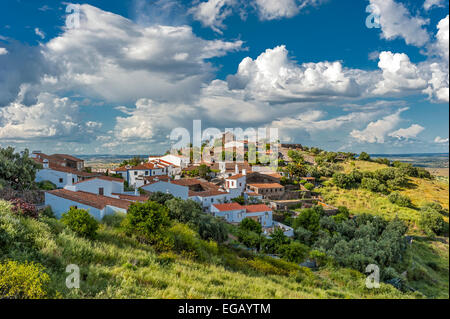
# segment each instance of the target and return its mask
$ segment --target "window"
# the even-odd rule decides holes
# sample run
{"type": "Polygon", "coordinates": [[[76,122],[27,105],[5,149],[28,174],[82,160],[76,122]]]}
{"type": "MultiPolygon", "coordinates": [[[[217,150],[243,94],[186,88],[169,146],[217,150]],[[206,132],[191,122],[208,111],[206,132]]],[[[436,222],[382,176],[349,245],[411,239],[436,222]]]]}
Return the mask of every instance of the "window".
{"type": "Polygon", "coordinates": [[[98,191],[99,195],[104,195],[104,188],[102,187],[100,188],[99,189],[99,193],[98,191]]]}
{"type": "Polygon", "coordinates": [[[137,171],[134,171],[134,172],[135,177],[138,173],[137,171]]]}
{"type": "Polygon", "coordinates": [[[145,171],[145,175],[148,176],[149,175],[149,171],[145,171]]]}
{"type": "Polygon", "coordinates": [[[75,183],[75,178],[72,178],[72,183],[75,183]]]}
{"type": "Polygon", "coordinates": [[[59,183],[63,183],[63,178],[59,178],[59,183]]]}

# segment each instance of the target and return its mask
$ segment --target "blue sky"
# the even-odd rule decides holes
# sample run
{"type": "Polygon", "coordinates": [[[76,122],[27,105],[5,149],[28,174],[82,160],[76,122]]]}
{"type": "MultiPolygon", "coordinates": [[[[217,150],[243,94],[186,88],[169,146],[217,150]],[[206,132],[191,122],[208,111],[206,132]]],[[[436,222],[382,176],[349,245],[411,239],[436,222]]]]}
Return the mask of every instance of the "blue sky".
{"type": "Polygon", "coordinates": [[[201,119],[203,128],[278,127],[281,141],[300,143],[332,150],[379,153],[448,152],[449,83],[448,68],[448,1],[435,0],[413,1],[387,0],[202,0],[184,1],[168,0],[88,1],[75,6],[80,23],[75,26],[65,23],[76,11],[65,12],[69,2],[11,0],[0,3],[0,146],[12,145],[18,148],[40,149],[45,152],[64,152],[77,154],[110,153],[137,154],[162,152],[169,148],[171,131],[176,127],[192,128],[193,119],[201,119]],[[368,28],[365,21],[370,14],[375,18],[370,20],[376,27],[368,28]]]}

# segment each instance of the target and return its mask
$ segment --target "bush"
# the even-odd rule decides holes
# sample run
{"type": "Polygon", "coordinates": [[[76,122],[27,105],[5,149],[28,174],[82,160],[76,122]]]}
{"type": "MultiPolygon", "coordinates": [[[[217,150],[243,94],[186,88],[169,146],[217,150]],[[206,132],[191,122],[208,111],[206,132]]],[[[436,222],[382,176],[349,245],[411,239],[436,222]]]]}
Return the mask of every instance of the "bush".
{"type": "Polygon", "coordinates": [[[116,228],[120,227],[121,224],[126,217],[126,214],[119,212],[115,212],[114,214],[106,215],[103,217],[102,222],[106,225],[110,227],[116,228]]]}
{"type": "Polygon", "coordinates": [[[426,210],[421,212],[419,222],[419,226],[428,236],[432,237],[435,235],[442,235],[446,230],[446,225],[442,215],[437,212],[433,210],[426,210]]]}
{"type": "Polygon", "coordinates": [[[247,231],[251,231],[257,234],[261,234],[262,232],[262,228],[261,224],[254,220],[250,218],[244,218],[239,225],[239,228],[242,230],[247,231]]]}
{"type": "Polygon", "coordinates": [[[259,250],[262,238],[261,240],[261,235],[255,232],[243,229],[238,230],[238,239],[241,243],[250,248],[255,248],[259,250]]]}
{"type": "Polygon", "coordinates": [[[159,204],[163,205],[169,200],[173,199],[175,197],[171,194],[160,192],[153,192],[155,193],[151,193],[149,197],[149,201],[155,202],[159,204]]]}
{"type": "Polygon", "coordinates": [[[134,203],[130,205],[125,219],[123,220],[122,225],[125,231],[128,236],[134,236],[139,240],[151,244],[158,244],[158,249],[165,249],[171,246],[166,235],[166,231],[170,224],[170,220],[168,214],[168,209],[164,206],[155,202],[149,201],[144,203],[134,203]]]}
{"type": "Polygon", "coordinates": [[[298,263],[302,262],[307,256],[309,250],[308,246],[302,244],[297,242],[291,242],[290,244],[286,244],[281,246],[279,250],[280,250],[281,256],[288,261],[298,263]]]}
{"type": "Polygon", "coordinates": [[[199,234],[202,239],[209,240],[213,240],[219,243],[224,242],[228,238],[228,234],[227,230],[225,226],[221,221],[214,217],[209,215],[200,215],[196,223],[197,229],[199,234]]]}
{"type": "Polygon", "coordinates": [[[169,217],[173,219],[183,223],[187,223],[191,221],[195,221],[202,212],[202,209],[200,205],[192,200],[184,200],[177,198],[172,199],[168,200],[164,203],[168,209],[169,217]]]}
{"type": "Polygon", "coordinates": [[[39,215],[35,205],[27,203],[21,199],[17,198],[10,201],[12,204],[12,211],[19,215],[26,217],[34,218],[38,218],[39,215]]]}
{"type": "Polygon", "coordinates": [[[411,201],[408,197],[397,192],[392,192],[388,197],[389,201],[392,203],[402,207],[411,207],[412,205],[411,201]]]}
{"type": "Polygon", "coordinates": [[[53,190],[57,188],[57,186],[51,182],[47,180],[43,181],[42,181],[38,183],[37,182],[37,186],[42,190],[53,190]]]}
{"type": "Polygon", "coordinates": [[[371,159],[369,155],[370,154],[368,154],[365,152],[361,152],[358,158],[359,160],[366,161],[370,161],[371,159]]]}
{"type": "Polygon", "coordinates": [[[237,197],[232,199],[232,202],[234,202],[238,203],[242,205],[245,205],[245,201],[244,196],[239,196],[237,197]]]}
{"type": "Polygon", "coordinates": [[[304,187],[308,190],[310,191],[314,189],[314,185],[311,183],[308,183],[304,184],[304,187]]]}
{"type": "Polygon", "coordinates": [[[67,226],[73,231],[80,236],[90,238],[94,238],[96,234],[99,224],[96,219],[92,217],[87,210],[82,209],[78,209],[71,207],[69,211],[63,214],[62,215],[61,222],[67,226]]]}
{"type": "Polygon", "coordinates": [[[50,206],[46,206],[46,207],[39,211],[39,215],[44,217],[51,218],[56,218],[50,206]]]}
{"type": "Polygon", "coordinates": [[[15,261],[8,261],[0,264],[0,299],[39,299],[47,297],[47,285],[50,281],[50,277],[44,271],[43,267],[39,264],[25,262],[21,264],[15,261]]]}

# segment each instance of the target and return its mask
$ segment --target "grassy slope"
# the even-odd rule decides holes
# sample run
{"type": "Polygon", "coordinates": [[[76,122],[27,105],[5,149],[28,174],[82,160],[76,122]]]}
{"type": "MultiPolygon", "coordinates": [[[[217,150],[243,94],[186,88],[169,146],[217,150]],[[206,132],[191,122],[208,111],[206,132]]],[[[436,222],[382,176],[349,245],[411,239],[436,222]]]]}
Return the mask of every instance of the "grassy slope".
{"type": "MultiPolygon", "coordinates": [[[[448,238],[442,238],[435,241],[426,239],[416,240],[408,250],[404,267],[409,274],[409,284],[429,297],[449,298],[449,253],[448,238]],[[429,266],[430,263],[439,265],[437,271],[429,266]]],[[[417,228],[417,222],[420,214],[417,209],[401,207],[391,203],[386,196],[363,189],[354,189],[348,190],[329,185],[319,189],[326,202],[336,206],[342,205],[348,207],[352,214],[368,213],[378,215],[390,220],[396,216],[410,223],[410,234],[421,235],[417,228]]],[[[403,194],[408,196],[416,208],[425,203],[435,201],[439,203],[445,208],[449,208],[449,185],[447,180],[430,180],[411,178],[411,187],[400,191],[403,194]]],[[[364,171],[373,171],[387,166],[381,164],[362,161],[353,161],[342,165],[346,174],[355,168],[364,171]]],[[[448,222],[448,216],[443,218],[448,222]]]]}
{"type": "Polygon", "coordinates": [[[7,255],[0,255],[0,259],[11,259],[19,261],[35,261],[43,264],[51,278],[50,289],[50,297],[75,298],[405,298],[418,297],[418,294],[403,294],[391,286],[383,284],[380,289],[369,290],[364,286],[365,279],[363,275],[355,271],[347,269],[323,269],[299,281],[296,272],[286,276],[278,275],[267,275],[250,267],[252,260],[235,257],[236,261],[246,265],[247,269],[237,271],[221,265],[219,254],[210,258],[208,262],[200,262],[181,255],[175,255],[175,260],[169,264],[161,263],[162,255],[155,252],[152,248],[125,237],[117,230],[103,225],[96,240],[90,240],[79,238],[54,219],[31,220],[16,217],[9,213],[4,202],[0,201],[0,230],[15,236],[17,245],[24,245],[29,248],[11,249],[7,255]],[[81,290],[68,290],[65,286],[66,273],[64,268],[69,264],[78,264],[81,270],[81,290]]]}

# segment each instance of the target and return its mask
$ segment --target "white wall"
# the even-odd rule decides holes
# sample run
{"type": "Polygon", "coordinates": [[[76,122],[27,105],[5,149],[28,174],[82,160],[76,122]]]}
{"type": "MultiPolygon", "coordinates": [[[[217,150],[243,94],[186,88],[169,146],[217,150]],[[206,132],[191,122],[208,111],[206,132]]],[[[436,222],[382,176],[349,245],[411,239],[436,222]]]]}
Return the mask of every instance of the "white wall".
{"type": "Polygon", "coordinates": [[[237,179],[226,179],[225,182],[225,186],[231,190],[232,189],[238,189],[240,193],[244,192],[246,188],[246,176],[243,176],[237,179]],[[229,188],[228,185],[228,181],[230,184],[229,188]]]}
{"type": "Polygon", "coordinates": [[[73,177],[73,183],[79,182],[77,176],[69,173],[63,172],[58,171],[50,169],[41,169],[37,171],[36,175],[35,182],[39,182],[47,180],[51,182],[57,186],[57,188],[62,188],[67,185],[70,184],[69,178],[72,179],[73,177]],[[60,178],[62,178],[62,182],[60,182],[60,178]]]}
{"type": "Polygon", "coordinates": [[[184,168],[189,164],[190,160],[190,159],[186,157],[182,157],[169,154],[168,155],[162,156],[160,159],[181,167],[182,168],[184,168]]]}
{"type": "Polygon", "coordinates": [[[70,207],[75,206],[80,209],[84,209],[88,210],[91,215],[98,220],[101,220],[103,217],[103,211],[93,207],[86,205],[73,201],[60,197],[56,196],[46,192],[45,195],[45,205],[49,205],[57,218],[61,218],[62,214],[69,211],[70,207]]]}
{"type": "Polygon", "coordinates": [[[272,216],[272,211],[263,212],[249,213],[246,212],[245,209],[237,210],[233,210],[221,212],[216,207],[212,206],[210,210],[215,216],[220,217],[224,217],[227,222],[240,223],[243,219],[251,217],[260,217],[260,222],[263,227],[272,227],[273,223],[272,216]]]}
{"type": "Polygon", "coordinates": [[[209,197],[193,196],[188,198],[191,199],[201,204],[203,208],[204,209],[208,211],[212,204],[226,203],[230,202],[233,197],[229,194],[231,193],[225,193],[225,191],[223,195],[207,196],[209,197]]]}
{"type": "Polygon", "coordinates": [[[162,181],[157,182],[152,184],[148,184],[141,187],[143,189],[150,192],[156,192],[169,193],[176,197],[178,197],[185,200],[188,199],[189,190],[188,187],[184,186],[177,185],[175,184],[162,181]]]}
{"type": "Polygon", "coordinates": [[[94,179],[87,180],[77,184],[72,187],[65,187],[68,189],[75,191],[82,191],[91,193],[95,194],[99,194],[99,188],[104,188],[104,196],[108,196],[110,197],[112,193],[123,193],[124,191],[123,187],[123,183],[99,179],[96,178],[94,179]]]}
{"type": "Polygon", "coordinates": [[[88,211],[95,219],[100,221],[105,215],[110,215],[116,212],[128,213],[126,209],[111,206],[107,205],[104,209],[99,209],[83,204],[70,200],[60,197],[54,195],[49,193],[45,193],[45,205],[49,205],[54,213],[56,218],[61,218],[62,214],[70,210],[71,206],[75,206],[79,209],[84,209],[88,211]]]}

